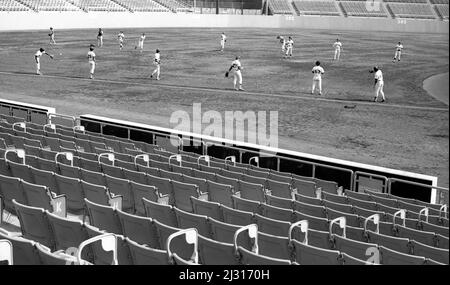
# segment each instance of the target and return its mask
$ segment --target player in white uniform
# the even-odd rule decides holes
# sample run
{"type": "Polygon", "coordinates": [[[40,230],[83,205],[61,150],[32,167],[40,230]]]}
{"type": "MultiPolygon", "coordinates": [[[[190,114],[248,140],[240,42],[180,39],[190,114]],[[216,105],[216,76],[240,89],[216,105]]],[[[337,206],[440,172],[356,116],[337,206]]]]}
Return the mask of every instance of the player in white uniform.
{"type": "Polygon", "coordinates": [[[96,63],[95,55],[94,50],[94,46],[92,45],[90,46],[90,50],[87,54],[87,57],[89,62],[90,68],[90,79],[92,79],[94,78],[94,74],[96,63]]]}
{"type": "Polygon", "coordinates": [[[277,36],[277,39],[279,39],[281,46],[281,50],[283,55],[285,53],[286,43],[286,41],[284,37],[282,36],[277,36]]]}
{"type": "Polygon", "coordinates": [[[153,77],[156,73],[156,80],[160,80],[160,50],[158,49],[156,49],[156,54],[155,52],[153,64],[156,66],[150,77],[153,78],[153,77]]]}
{"type": "Polygon", "coordinates": [[[294,43],[294,42],[290,36],[287,40],[285,46],[286,44],[286,48],[285,59],[288,56],[292,57],[292,51],[294,43]]]}
{"type": "Polygon", "coordinates": [[[40,57],[44,54],[45,54],[51,58],[52,59],[53,59],[53,55],[47,53],[44,49],[45,48],[41,48],[34,54],[36,65],[36,74],[41,75],[42,75],[40,71],[40,57]]]}
{"type": "Polygon", "coordinates": [[[383,89],[384,85],[383,75],[381,70],[377,67],[374,67],[372,72],[370,73],[375,73],[374,77],[375,79],[374,83],[375,93],[374,102],[377,102],[379,94],[383,95],[382,96],[382,101],[380,102],[385,102],[385,97],[383,89]]]}
{"type": "Polygon", "coordinates": [[[242,75],[241,70],[243,69],[241,64],[240,61],[240,57],[238,56],[237,55],[235,59],[232,63],[228,71],[229,72],[233,70],[234,72],[234,79],[233,81],[235,90],[244,90],[242,87],[242,75]]]}
{"type": "Polygon", "coordinates": [[[224,32],[221,34],[221,39],[220,43],[221,47],[221,51],[224,51],[225,45],[226,40],[227,42],[227,38],[224,32]]]}
{"type": "Polygon", "coordinates": [[[144,32],[139,38],[138,43],[137,47],[136,45],[135,48],[135,49],[139,48],[141,53],[143,51],[144,41],[146,37],[144,32]]]}
{"type": "Polygon", "coordinates": [[[122,50],[125,36],[124,35],[124,34],[121,30],[118,35],[118,38],[120,50],[122,50]]]}
{"type": "Polygon", "coordinates": [[[397,42],[399,43],[396,46],[396,50],[394,55],[393,62],[397,61],[396,60],[400,61],[402,51],[403,47],[404,46],[400,43],[402,42],[397,42]]]}
{"type": "Polygon", "coordinates": [[[100,28],[99,27],[97,38],[97,45],[98,47],[102,47],[103,45],[103,30],[100,28]]]}
{"type": "Polygon", "coordinates": [[[50,38],[50,44],[56,44],[55,38],[54,35],[54,31],[52,27],[50,27],[50,33],[48,34],[50,38]]]}
{"type": "Polygon", "coordinates": [[[340,55],[342,48],[342,43],[338,40],[340,39],[336,39],[336,41],[333,45],[334,51],[335,49],[334,54],[334,60],[338,60],[340,59],[340,55]]]}
{"type": "Polygon", "coordinates": [[[312,69],[313,76],[312,91],[311,93],[314,94],[315,92],[316,86],[317,86],[319,91],[319,95],[322,95],[322,74],[324,74],[324,69],[320,66],[320,62],[318,61],[316,61],[315,65],[312,69]]]}

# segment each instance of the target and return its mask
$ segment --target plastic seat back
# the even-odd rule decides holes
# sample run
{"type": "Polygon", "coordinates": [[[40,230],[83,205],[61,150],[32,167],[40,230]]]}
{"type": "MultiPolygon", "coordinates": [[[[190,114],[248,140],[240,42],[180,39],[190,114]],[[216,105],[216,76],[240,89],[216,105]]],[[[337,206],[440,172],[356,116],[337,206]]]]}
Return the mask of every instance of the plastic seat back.
{"type": "Polygon", "coordinates": [[[151,218],[138,216],[126,213],[120,210],[116,210],[117,214],[119,218],[121,224],[123,235],[128,238],[137,243],[153,248],[160,248],[159,240],[158,238],[156,229],[151,218]]]}

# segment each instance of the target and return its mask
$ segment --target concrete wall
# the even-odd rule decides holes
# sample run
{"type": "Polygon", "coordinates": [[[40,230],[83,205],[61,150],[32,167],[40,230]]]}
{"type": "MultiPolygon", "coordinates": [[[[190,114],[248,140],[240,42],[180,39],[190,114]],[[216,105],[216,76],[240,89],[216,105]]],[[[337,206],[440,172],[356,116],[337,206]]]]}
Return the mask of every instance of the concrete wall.
{"type": "Polygon", "coordinates": [[[389,19],[373,18],[354,18],[319,16],[291,16],[227,15],[156,13],[138,13],[118,12],[114,13],[94,12],[87,13],[81,12],[16,12],[10,13],[0,12],[0,30],[4,31],[11,30],[30,30],[47,29],[51,26],[57,29],[70,29],[93,28],[101,27],[106,28],[161,27],[236,27],[259,28],[294,28],[340,30],[356,30],[381,31],[439,33],[449,33],[449,22],[434,20],[389,19]]]}

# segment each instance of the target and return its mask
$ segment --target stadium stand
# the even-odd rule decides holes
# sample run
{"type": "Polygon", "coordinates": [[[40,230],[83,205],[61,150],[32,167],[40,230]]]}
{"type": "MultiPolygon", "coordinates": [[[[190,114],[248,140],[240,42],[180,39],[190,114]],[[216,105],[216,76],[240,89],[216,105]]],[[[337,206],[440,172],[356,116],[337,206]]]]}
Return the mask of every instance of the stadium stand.
{"type": "Polygon", "coordinates": [[[113,1],[109,0],[68,0],[71,4],[79,7],[83,10],[87,12],[91,11],[100,12],[123,12],[127,11],[126,9],[113,1]]]}
{"type": "Polygon", "coordinates": [[[318,1],[311,0],[307,1],[293,1],[292,4],[297,15],[319,15],[336,16],[340,16],[339,10],[335,1],[318,1]]]}
{"type": "Polygon", "coordinates": [[[289,4],[288,4],[287,0],[272,0],[268,2],[270,12],[273,14],[283,14],[292,15],[292,11],[289,4]]]}
{"type": "Polygon", "coordinates": [[[191,7],[180,1],[174,0],[155,0],[155,2],[157,2],[161,5],[167,8],[173,12],[187,12],[192,10],[191,7]]]}
{"type": "Polygon", "coordinates": [[[30,9],[26,6],[14,0],[0,0],[0,11],[12,12],[23,11],[29,11],[30,9]]]}
{"type": "Polygon", "coordinates": [[[393,14],[397,18],[415,18],[432,19],[436,18],[429,4],[404,3],[387,3],[386,6],[393,14]]]}
{"type": "Polygon", "coordinates": [[[439,16],[441,19],[445,20],[449,20],[449,5],[448,3],[446,4],[439,4],[433,5],[436,12],[439,16]]]}
{"type": "Polygon", "coordinates": [[[80,11],[80,9],[75,5],[63,0],[20,0],[19,2],[30,7],[35,11],[56,11],[60,12],[67,11],[80,11]]]}
{"type": "Polygon", "coordinates": [[[388,13],[387,15],[386,11],[382,4],[378,7],[380,7],[379,11],[374,9],[375,10],[368,10],[366,7],[366,2],[364,1],[339,1],[339,5],[342,9],[345,16],[367,17],[388,17],[388,13]]]}
{"type": "Polygon", "coordinates": [[[121,4],[128,9],[133,12],[169,12],[168,8],[155,1],[151,0],[117,0],[117,2],[121,4]]]}

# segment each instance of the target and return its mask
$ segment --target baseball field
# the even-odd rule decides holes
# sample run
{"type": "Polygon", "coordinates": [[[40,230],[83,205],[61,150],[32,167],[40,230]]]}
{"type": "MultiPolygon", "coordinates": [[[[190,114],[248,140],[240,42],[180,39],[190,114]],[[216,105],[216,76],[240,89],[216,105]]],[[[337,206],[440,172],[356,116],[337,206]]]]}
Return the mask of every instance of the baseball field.
{"type": "Polygon", "coordinates": [[[0,46],[0,98],[56,107],[58,113],[77,115],[88,113],[165,127],[175,127],[168,122],[172,112],[183,110],[192,113],[192,103],[201,103],[203,112],[214,110],[222,113],[226,111],[279,111],[278,147],[314,154],[436,176],[440,186],[449,187],[449,113],[448,106],[429,95],[423,88],[423,81],[431,76],[449,71],[448,36],[433,34],[407,34],[378,32],[259,29],[187,29],[154,28],[150,29],[125,29],[125,47],[120,52],[116,36],[119,31],[105,29],[104,47],[95,49],[97,66],[94,80],[90,80],[87,54],[90,44],[96,44],[97,30],[55,30],[57,45],[49,45],[48,31],[2,32],[0,46]],[[232,79],[225,79],[224,74],[237,54],[241,57],[245,92],[234,91],[232,79]],[[373,75],[368,72],[376,64],[384,73],[386,103],[373,103],[373,75]],[[320,60],[325,71],[323,78],[323,96],[311,95],[312,68],[316,60],[320,60]],[[281,47],[276,35],[292,36],[295,41],[293,58],[282,59],[281,47]],[[161,81],[148,78],[153,69],[152,60],[156,48],[161,49],[161,81]],[[41,59],[42,76],[35,75],[34,54],[41,46],[54,56],[54,61],[44,55],[41,59]],[[338,36],[344,46],[340,62],[333,62],[332,44],[338,36]],[[392,59],[397,41],[403,42],[404,51],[401,62],[392,63],[392,59]],[[134,48],[142,31],[147,35],[142,53],[134,48]],[[224,52],[219,51],[220,32],[225,32],[228,39],[224,52]]]}

